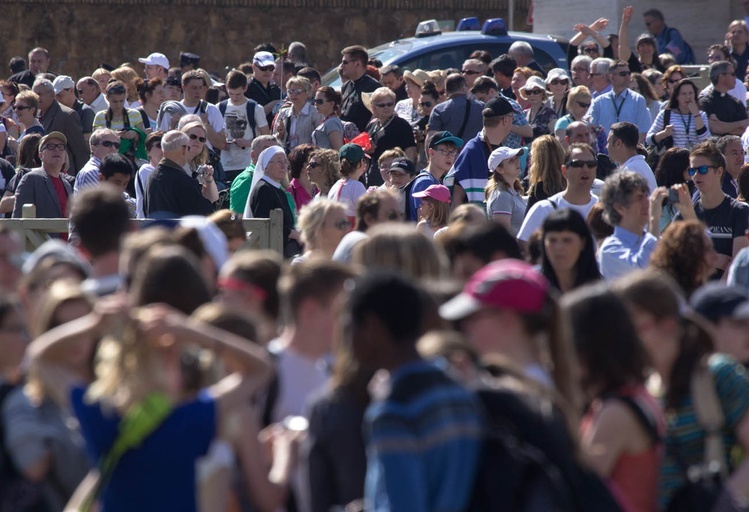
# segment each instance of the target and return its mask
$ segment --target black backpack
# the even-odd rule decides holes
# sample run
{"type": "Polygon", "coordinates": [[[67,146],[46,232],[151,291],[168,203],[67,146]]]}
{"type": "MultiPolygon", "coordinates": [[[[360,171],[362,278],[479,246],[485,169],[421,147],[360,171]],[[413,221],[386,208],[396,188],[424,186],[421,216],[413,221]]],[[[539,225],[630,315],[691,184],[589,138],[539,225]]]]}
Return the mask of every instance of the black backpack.
{"type": "Polygon", "coordinates": [[[477,395],[483,407],[488,430],[481,452],[481,458],[476,477],[469,512],[621,512],[621,508],[601,479],[578,462],[563,414],[550,399],[536,393],[507,388],[497,387],[478,391],[477,395]]]}

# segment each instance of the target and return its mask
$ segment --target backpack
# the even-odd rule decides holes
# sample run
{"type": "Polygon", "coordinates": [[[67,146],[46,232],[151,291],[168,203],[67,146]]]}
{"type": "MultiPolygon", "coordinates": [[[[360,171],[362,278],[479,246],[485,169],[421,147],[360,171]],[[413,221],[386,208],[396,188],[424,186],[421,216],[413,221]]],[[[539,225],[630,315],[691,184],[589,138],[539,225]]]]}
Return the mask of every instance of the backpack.
{"type": "MultiPolygon", "coordinates": [[[[673,146],[674,142],[673,137],[669,136],[659,142],[648,147],[647,151],[646,162],[651,169],[655,171],[662,156],[665,152],[673,146]]],[[[664,109],[663,126],[666,127],[670,123],[671,111],[669,108],[664,109]]]]}
{"type": "Polygon", "coordinates": [[[487,428],[470,504],[467,510],[473,512],[621,512],[621,508],[600,478],[578,462],[562,413],[553,404],[552,400],[535,393],[519,391],[515,389],[495,387],[477,391],[477,396],[484,411],[487,428]]]}

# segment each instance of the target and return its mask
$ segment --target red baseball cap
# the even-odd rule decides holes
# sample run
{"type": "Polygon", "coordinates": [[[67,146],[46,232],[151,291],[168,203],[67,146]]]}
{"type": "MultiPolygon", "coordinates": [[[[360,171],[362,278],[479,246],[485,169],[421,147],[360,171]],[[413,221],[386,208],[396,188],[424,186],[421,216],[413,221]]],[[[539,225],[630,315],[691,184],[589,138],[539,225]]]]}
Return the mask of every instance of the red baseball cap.
{"type": "Polygon", "coordinates": [[[520,313],[534,313],[540,311],[545,304],[549,289],[549,282],[530,265],[522,261],[513,259],[504,259],[490,263],[475,273],[469,280],[460,294],[440,307],[439,313],[444,319],[452,321],[464,318],[482,309],[489,308],[514,311],[520,313]]]}
{"type": "Polygon", "coordinates": [[[451,203],[451,196],[448,187],[443,185],[433,184],[423,191],[414,193],[411,195],[416,198],[423,198],[428,197],[437,201],[445,203],[451,203]]]}

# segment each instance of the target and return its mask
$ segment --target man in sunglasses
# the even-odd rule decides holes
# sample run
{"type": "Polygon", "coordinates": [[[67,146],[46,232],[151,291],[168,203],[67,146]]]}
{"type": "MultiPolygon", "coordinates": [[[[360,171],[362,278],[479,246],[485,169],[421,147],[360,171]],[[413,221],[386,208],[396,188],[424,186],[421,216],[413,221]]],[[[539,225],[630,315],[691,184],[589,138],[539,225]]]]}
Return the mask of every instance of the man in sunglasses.
{"type": "Polygon", "coordinates": [[[365,72],[368,60],[368,53],[363,46],[351,46],[343,49],[341,53],[342,57],[339,69],[339,73],[344,83],[341,90],[342,100],[340,119],[355,124],[360,131],[365,131],[368,123],[372,117],[372,113],[365,107],[361,97],[362,93],[371,93],[380,87],[380,83],[365,72]]]}
{"type": "Polygon", "coordinates": [[[36,218],[68,218],[68,205],[70,197],[73,193],[73,189],[69,182],[61,176],[66,159],[65,154],[68,140],[64,134],[54,130],[41,138],[39,145],[39,155],[41,162],[41,167],[33,169],[22,177],[16,190],[13,218],[21,218],[24,204],[33,204],[36,208],[36,218]]]}
{"type": "Polygon", "coordinates": [[[53,82],[56,100],[61,104],[75,111],[80,117],[84,139],[88,140],[93,130],[93,125],[95,114],[94,110],[82,101],[76,97],[75,92],[76,84],[70,76],[60,75],[53,82]]]}
{"type": "Polygon", "coordinates": [[[120,145],[120,138],[115,131],[105,128],[96,131],[91,135],[90,140],[91,157],[76,176],[74,188],[74,192],[78,192],[88,188],[96,187],[100,181],[99,173],[102,160],[106,155],[118,153],[120,145]]]}
{"type": "Polygon", "coordinates": [[[620,122],[612,125],[609,131],[607,142],[608,153],[611,159],[618,164],[620,171],[632,171],[644,177],[648,183],[649,193],[651,193],[658,187],[653,172],[647,163],[644,156],[638,153],[637,148],[639,136],[637,127],[631,123],[625,122],[620,122]]]}
{"type": "Polygon", "coordinates": [[[263,107],[266,117],[267,125],[271,127],[274,115],[274,110],[281,101],[281,89],[275,84],[271,82],[276,68],[276,62],[272,53],[265,51],[258,51],[253,57],[252,63],[253,73],[252,78],[245,93],[246,97],[253,100],[263,107]]]}
{"type": "Polygon", "coordinates": [[[693,201],[689,197],[686,185],[680,185],[679,203],[674,204],[679,211],[676,219],[699,220],[706,224],[714,247],[718,255],[714,278],[720,278],[740,250],[749,245],[745,232],[749,226],[749,206],[732,198],[722,191],[722,182],[726,167],[726,160],[714,143],[708,141],[698,145],[690,152],[690,165],[688,172],[691,179],[700,194],[699,198],[693,201]]]}
{"type": "Polygon", "coordinates": [[[627,122],[634,124],[639,130],[639,142],[643,142],[652,122],[652,118],[647,108],[647,103],[643,96],[629,89],[631,74],[628,64],[623,61],[616,61],[609,69],[609,75],[612,86],[612,90],[595,98],[589,112],[592,126],[602,126],[606,134],[614,123],[627,122]]]}
{"type": "Polygon", "coordinates": [[[542,226],[543,222],[547,216],[557,209],[572,209],[579,212],[585,219],[593,206],[598,202],[598,198],[590,193],[596,177],[596,172],[598,163],[593,148],[588,144],[574,143],[569,146],[565,153],[564,163],[561,167],[562,174],[566,177],[567,184],[565,190],[533,205],[526,215],[517,237],[522,250],[526,252],[528,248],[528,241],[533,233],[542,226]]]}

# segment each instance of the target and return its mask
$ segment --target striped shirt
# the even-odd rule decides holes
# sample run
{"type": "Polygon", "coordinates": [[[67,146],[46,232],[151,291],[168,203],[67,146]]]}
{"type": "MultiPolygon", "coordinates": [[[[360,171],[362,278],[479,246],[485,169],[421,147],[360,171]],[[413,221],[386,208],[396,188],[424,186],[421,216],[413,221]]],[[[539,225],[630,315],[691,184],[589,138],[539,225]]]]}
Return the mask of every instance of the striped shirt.
{"type": "Polygon", "coordinates": [[[77,193],[83,190],[97,186],[99,183],[99,169],[102,161],[93,155],[76,176],[74,187],[74,192],[77,193]]]}
{"type": "MultiPolygon", "coordinates": [[[[661,470],[660,495],[659,501],[662,509],[665,509],[674,492],[685,483],[685,478],[671,453],[674,448],[687,466],[697,465],[704,462],[704,454],[705,432],[698,424],[691,396],[686,396],[678,407],[667,411],[667,448],[661,470]]],[[[735,430],[744,417],[749,407],[749,377],[744,367],[727,355],[715,354],[708,360],[708,368],[714,380],[722,411],[725,415],[725,422],[723,440],[728,457],[732,448],[737,445],[735,430]]]]}
{"type": "Polygon", "coordinates": [[[469,392],[453,381],[436,366],[423,360],[403,365],[391,373],[389,395],[382,401],[373,403],[366,412],[365,427],[368,465],[365,488],[366,509],[378,512],[395,511],[424,512],[428,511],[455,512],[465,510],[470,497],[477,466],[482,430],[476,399],[469,392]]]}
{"type": "MultiPolygon", "coordinates": [[[[691,113],[686,115],[682,115],[677,111],[672,110],[670,115],[669,124],[673,126],[673,147],[690,149],[695,145],[708,139],[711,135],[709,130],[707,117],[704,112],[700,112],[704,128],[704,132],[698,135],[695,124],[695,120],[691,113]]],[[[646,141],[649,145],[655,145],[654,135],[665,129],[664,113],[666,109],[662,109],[658,114],[655,119],[647,134],[646,141]]]]}

